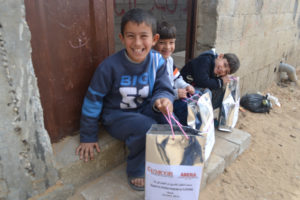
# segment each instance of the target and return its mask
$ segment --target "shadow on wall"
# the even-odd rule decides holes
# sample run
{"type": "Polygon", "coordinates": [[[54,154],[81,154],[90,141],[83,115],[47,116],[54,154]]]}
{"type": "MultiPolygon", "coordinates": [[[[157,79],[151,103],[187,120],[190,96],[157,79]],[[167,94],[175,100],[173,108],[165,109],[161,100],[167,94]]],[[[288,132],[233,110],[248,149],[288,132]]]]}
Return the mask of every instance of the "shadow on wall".
{"type": "Polygon", "coordinates": [[[262,0],[257,0],[255,4],[256,4],[256,14],[262,13],[261,12],[261,11],[263,7],[264,1],[262,0]]]}
{"type": "Polygon", "coordinates": [[[300,16],[299,16],[297,24],[298,30],[298,39],[300,39],[300,16]]]}
{"type": "Polygon", "coordinates": [[[297,13],[298,7],[298,0],[296,0],[294,5],[293,16],[293,21],[295,21],[297,13]]]}

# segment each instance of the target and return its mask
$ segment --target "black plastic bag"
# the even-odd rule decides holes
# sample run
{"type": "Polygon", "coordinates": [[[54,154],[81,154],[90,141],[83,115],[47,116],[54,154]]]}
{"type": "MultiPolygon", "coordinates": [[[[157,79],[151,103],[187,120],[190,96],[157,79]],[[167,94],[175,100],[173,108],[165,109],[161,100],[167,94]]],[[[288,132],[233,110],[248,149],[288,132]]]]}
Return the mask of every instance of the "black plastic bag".
{"type": "Polygon", "coordinates": [[[267,99],[267,97],[259,94],[253,93],[255,94],[247,94],[242,97],[240,101],[240,105],[246,109],[252,112],[259,113],[263,113],[268,112],[268,114],[271,108],[271,105],[270,100],[267,99]]]}

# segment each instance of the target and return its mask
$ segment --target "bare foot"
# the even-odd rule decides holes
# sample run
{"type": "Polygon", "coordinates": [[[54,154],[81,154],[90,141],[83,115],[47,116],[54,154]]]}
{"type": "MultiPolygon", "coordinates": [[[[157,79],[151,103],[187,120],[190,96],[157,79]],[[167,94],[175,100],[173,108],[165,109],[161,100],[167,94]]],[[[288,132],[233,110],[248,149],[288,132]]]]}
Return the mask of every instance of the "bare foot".
{"type": "Polygon", "coordinates": [[[131,182],[132,184],[138,187],[144,187],[145,183],[145,182],[144,178],[134,178],[136,179],[132,179],[131,182]]]}

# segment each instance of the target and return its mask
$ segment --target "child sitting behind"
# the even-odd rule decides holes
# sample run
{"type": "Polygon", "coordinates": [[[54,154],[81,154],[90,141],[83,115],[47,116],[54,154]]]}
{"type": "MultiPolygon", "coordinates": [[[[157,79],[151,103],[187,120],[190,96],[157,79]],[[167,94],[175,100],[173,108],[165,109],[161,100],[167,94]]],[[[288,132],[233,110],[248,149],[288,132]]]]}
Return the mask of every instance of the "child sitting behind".
{"type": "Polygon", "coordinates": [[[161,53],[164,58],[166,59],[167,63],[167,69],[169,76],[168,76],[173,88],[175,94],[174,109],[175,114],[183,125],[188,125],[186,124],[187,114],[187,104],[180,99],[188,98],[188,94],[192,95],[195,92],[194,87],[184,81],[178,69],[174,64],[173,58],[171,56],[175,49],[176,33],[176,27],[164,21],[158,24],[157,32],[160,36],[159,40],[154,47],[154,49],[161,53]]]}
{"type": "Polygon", "coordinates": [[[145,160],[145,143],[146,133],[153,124],[162,123],[167,123],[162,113],[167,114],[167,110],[173,111],[173,103],[174,96],[171,84],[166,78],[168,75],[165,65],[165,61],[160,54],[152,50],[153,45],[155,45],[159,37],[156,33],[156,20],[153,15],[141,9],[136,8],[130,10],[122,17],[120,38],[125,48],[105,59],[97,68],[92,79],[84,100],[80,125],[80,144],[76,150],[80,157],[86,161],[94,159],[94,147],[99,153],[98,138],[98,120],[100,119],[102,124],[111,136],[124,141],[129,150],[129,154],[127,158],[127,170],[128,182],[131,187],[136,190],[144,190],[145,160]]]}
{"type": "Polygon", "coordinates": [[[191,84],[197,88],[207,88],[211,90],[212,94],[212,100],[213,108],[215,109],[221,106],[224,93],[223,84],[230,82],[229,75],[235,73],[239,69],[240,63],[239,59],[236,55],[231,53],[221,54],[217,54],[213,48],[212,50],[206,51],[202,53],[197,57],[191,60],[181,69],[181,73],[185,81],[191,84]]]}

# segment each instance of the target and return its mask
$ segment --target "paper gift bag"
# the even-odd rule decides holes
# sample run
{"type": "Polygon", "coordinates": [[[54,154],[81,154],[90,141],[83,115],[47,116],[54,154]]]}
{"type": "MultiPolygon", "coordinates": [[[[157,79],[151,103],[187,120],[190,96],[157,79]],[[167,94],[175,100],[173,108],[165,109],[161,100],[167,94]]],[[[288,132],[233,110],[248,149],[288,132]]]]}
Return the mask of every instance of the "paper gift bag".
{"type": "Polygon", "coordinates": [[[224,131],[227,132],[231,132],[232,130],[235,126],[237,122],[240,102],[239,80],[239,77],[231,77],[230,84],[229,82],[226,86],[225,92],[220,110],[218,130],[224,131]]]}
{"type": "Polygon", "coordinates": [[[212,151],[213,147],[215,143],[215,134],[213,110],[210,96],[208,92],[205,93],[199,96],[198,94],[194,95],[186,100],[188,108],[188,115],[187,124],[191,127],[198,130],[202,133],[207,133],[206,139],[205,152],[205,159],[206,161],[209,157],[212,151]]]}
{"type": "Polygon", "coordinates": [[[172,137],[171,130],[169,125],[153,125],[146,135],[146,145],[145,192],[145,200],[177,200],[198,200],[200,189],[200,185],[202,176],[204,157],[205,135],[201,135],[200,132],[189,127],[182,127],[189,138],[187,139],[182,133],[178,126],[174,126],[174,137],[172,137]]]}

